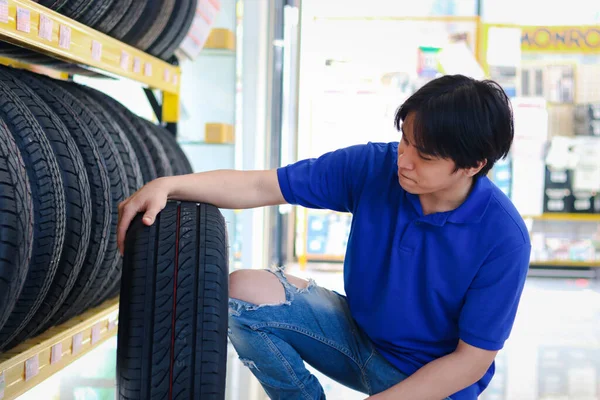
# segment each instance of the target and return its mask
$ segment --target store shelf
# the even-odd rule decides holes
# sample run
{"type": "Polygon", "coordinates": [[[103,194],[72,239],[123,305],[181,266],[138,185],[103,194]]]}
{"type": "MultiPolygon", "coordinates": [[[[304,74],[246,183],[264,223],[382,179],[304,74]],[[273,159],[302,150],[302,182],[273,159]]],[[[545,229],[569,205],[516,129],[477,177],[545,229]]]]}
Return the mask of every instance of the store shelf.
{"type": "Polygon", "coordinates": [[[547,213],[542,215],[534,216],[523,216],[524,219],[542,220],[553,221],[558,221],[595,222],[600,222],[600,213],[596,214],[574,213],[547,213]]]}
{"type": "Polygon", "coordinates": [[[530,266],[535,267],[590,267],[588,268],[600,267],[600,261],[594,262],[575,261],[565,260],[550,260],[546,261],[535,261],[530,263],[530,266]]]}
{"type": "Polygon", "coordinates": [[[16,398],[91,351],[110,338],[117,334],[118,308],[118,300],[111,300],[85,313],[60,326],[52,328],[38,337],[29,340],[6,353],[0,355],[0,400],[8,400],[16,398]]]}
{"type": "Polygon", "coordinates": [[[5,41],[76,64],[87,66],[92,70],[103,74],[128,78],[168,93],[177,94],[180,88],[181,72],[179,68],[108,36],[38,4],[30,0],[0,0],[0,40],[5,41]]]}

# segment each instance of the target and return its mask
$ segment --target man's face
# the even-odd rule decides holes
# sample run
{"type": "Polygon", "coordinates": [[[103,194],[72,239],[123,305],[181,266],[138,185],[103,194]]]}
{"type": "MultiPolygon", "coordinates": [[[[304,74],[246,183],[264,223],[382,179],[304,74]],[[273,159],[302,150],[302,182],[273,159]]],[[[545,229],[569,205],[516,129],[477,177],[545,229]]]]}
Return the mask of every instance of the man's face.
{"type": "Polygon", "coordinates": [[[463,169],[455,172],[455,163],[451,160],[440,158],[436,158],[429,155],[420,153],[414,145],[413,126],[414,116],[411,112],[403,122],[402,127],[402,139],[398,147],[398,176],[399,182],[403,189],[410,193],[419,195],[424,194],[430,194],[446,190],[451,188],[461,180],[465,178],[463,169]]]}

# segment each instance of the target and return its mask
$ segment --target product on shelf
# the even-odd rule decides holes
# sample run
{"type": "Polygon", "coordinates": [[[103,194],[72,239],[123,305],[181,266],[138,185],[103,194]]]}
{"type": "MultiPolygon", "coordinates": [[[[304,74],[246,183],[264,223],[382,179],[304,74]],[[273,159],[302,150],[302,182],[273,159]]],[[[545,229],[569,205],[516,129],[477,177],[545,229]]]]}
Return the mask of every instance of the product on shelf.
{"type": "Polygon", "coordinates": [[[34,213],[29,180],[22,157],[12,135],[4,122],[0,122],[0,193],[0,219],[3,225],[2,230],[8,234],[0,237],[0,330],[12,311],[22,289],[29,267],[33,244],[33,221],[34,213]]]}
{"type": "Polygon", "coordinates": [[[50,141],[31,110],[21,100],[18,95],[18,89],[11,80],[0,79],[0,117],[6,124],[13,136],[23,158],[30,183],[34,217],[34,227],[33,250],[28,272],[23,288],[11,314],[0,332],[0,349],[4,348],[25,326],[39,308],[49,289],[58,268],[64,242],[66,221],[65,214],[65,195],[60,166],[53,151],[50,141]]]}
{"type": "MultiPolygon", "coordinates": [[[[148,181],[158,176],[192,173],[189,161],[170,132],[160,126],[140,118],[106,95],[72,82],[59,81],[32,73],[0,66],[0,90],[4,93],[0,113],[24,163],[25,173],[22,178],[27,180],[31,190],[32,213],[28,216],[34,220],[30,228],[35,246],[24,238],[19,259],[27,258],[27,245],[32,256],[22,271],[27,271],[26,278],[0,269],[0,274],[6,275],[10,286],[3,292],[12,294],[15,300],[0,299],[6,307],[1,317],[0,350],[11,348],[53,326],[63,322],[110,298],[119,294],[123,261],[116,247],[116,228],[118,220],[118,204],[148,181]],[[139,139],[134,146],[129,138],[139,139]],[[158,171],[149,175],[147,170],[158,171]],[[125,133],[130,126],[135,129],[125,133]]],[[[0,184],[18,188],[24,184],[12,176],[0,174],[3,179],[0,184]]],[[[21,236],[28,233],[21,221],[14,221],[13,229],[21,230],[21,236]]],[[[29,214],[20,210],[24,218],[29,214]]]]}
{"type": "Polygon", "coordinates": [[[141,213],[134,220],[127,234],[122,289],[120,298],[117,367],[118,397],[124,399],[141,399],[181,397],[185,398],[215,400],[224,398],[226,366],[228,310],[228,257],[225,221],[219,210],[212,205],[184,202],[169,202],[150,228],[141,222],[141,213]]]}

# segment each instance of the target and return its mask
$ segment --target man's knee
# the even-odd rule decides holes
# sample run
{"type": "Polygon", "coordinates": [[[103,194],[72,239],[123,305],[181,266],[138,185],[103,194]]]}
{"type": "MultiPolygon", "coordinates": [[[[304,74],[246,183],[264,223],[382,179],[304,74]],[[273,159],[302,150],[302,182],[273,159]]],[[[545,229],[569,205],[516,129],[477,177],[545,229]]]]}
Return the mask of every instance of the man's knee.
{"type": "MultiPolygon", "coordinates": [[[[285,302],[286,298],[284,288],[278,277],[266,270],[260,270],[245,269],[232,272],[229,276],[229,297],[257,305],[268,304],[277,304],[285,302]]],[[[300,289],[305,289],[308,285],[308,281],[292,276],[286,275],[288,282],[300,289]]]]}

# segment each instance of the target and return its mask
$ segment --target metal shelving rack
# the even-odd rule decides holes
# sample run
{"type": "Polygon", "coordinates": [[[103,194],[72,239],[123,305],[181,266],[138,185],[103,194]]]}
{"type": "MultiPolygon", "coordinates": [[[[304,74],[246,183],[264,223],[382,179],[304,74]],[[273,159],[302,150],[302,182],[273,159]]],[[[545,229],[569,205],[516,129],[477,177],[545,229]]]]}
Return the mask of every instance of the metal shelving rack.
{"type": "MultiPolygon", "coordinates": [[[[138,82],[144,87],[159,121],[167,123],[168,128],[175,133],[179,115],[179,97],[181,81],[181,71],[179,67],[157,58],[44,7],[30,0],[0,0],[0,40],[29,49],[110,77],[126,78],[138,82]],[[162,92],[162,104],[158,104],[153,94],[155,89],[162,92]]],[[[72,363],[117,334],[119,300],[110,300],[98,307],[90,310],[60,326],[53,328],[5,353],[0,355],[0,400],[14,399],[72,363]]],[[[26,63],[0,57],[0,63],[26,69],[26,63]]],[[[64,73],[56,73],[55,76],[66,77],[64,73]]]]}

